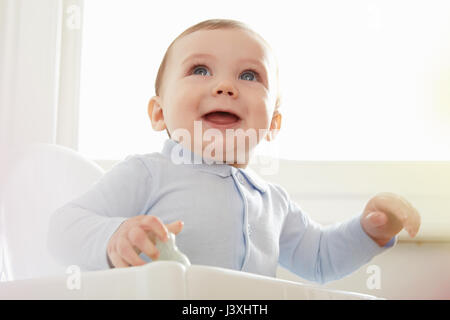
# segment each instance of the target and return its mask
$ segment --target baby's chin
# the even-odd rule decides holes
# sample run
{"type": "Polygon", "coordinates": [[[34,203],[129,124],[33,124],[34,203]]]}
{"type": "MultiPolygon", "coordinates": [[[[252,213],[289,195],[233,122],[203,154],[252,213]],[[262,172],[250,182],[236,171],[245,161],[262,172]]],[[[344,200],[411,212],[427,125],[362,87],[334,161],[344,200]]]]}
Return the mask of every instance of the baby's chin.
{"type": "Polygon", "coordinates": [[[186,147],[196,154],[201,155],[203,159],[211,160],[218,163],[237,164],[246,165],[254,150],[264,136],[263,130],[248,129],[242,128],[206,128],[202,123],[200,127],[197,121],[197,127],[186,129],[175,130],[172,134],[174,140],[178,141],[186,147]]]}

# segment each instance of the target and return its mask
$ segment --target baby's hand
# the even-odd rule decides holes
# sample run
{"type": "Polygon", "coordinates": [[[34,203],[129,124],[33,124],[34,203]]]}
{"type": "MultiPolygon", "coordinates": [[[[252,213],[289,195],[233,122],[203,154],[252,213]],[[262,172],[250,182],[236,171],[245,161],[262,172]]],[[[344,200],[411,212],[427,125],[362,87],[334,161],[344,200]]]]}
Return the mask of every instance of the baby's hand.
{"type": "Polygon", "coordinates": [[[153,260],[159,259],[159,252],[155,246],[157,236],[163,242],[168,241],[168,231],[177,234],[183,229],[183,222],[177,221],[170,224],[164,225],[158,217],[145,215],[140,215],[124,221],[110,238],[107,248],[107,255],[112,265],[117,268],[133,266],[139,266],[147,263],[138,256],[142,251],[153,260]]]}
{"type": "Polygon", "coordinates": [[[380,246],[384,246],[397,234],[398,234],[404,227],[412,238],[418,233],[421,219],[418,212],[407,200],[400,196],[392,193],[379,193],[369,200],[361,217],[361,224],[365,232],[380,246]]]}

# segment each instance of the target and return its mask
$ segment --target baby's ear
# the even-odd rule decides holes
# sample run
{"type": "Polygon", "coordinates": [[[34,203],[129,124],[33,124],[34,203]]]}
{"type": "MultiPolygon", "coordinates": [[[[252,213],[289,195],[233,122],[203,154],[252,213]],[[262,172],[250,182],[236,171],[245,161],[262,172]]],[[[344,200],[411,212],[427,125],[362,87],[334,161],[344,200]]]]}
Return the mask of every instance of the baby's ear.
{"type": "Polygon", "coordinates": [[[273,115],[269,132],[266,136],[266,140],[270,142],[270,141],[274,140],[279,131],[281,127],[281,121],[282,117],[280,113],[276,110],[275,110],[273,115]]]}
{"type": "Polygon", "coordinates": [[[166,128],[166,124],[165,124],[163,111],[161,103],[161,98],[158,96],[153,96],[150,100],[148,106],[148,113],[152,126],[152,128],[156,131],[160,131],[165,129],[166,128]]]}

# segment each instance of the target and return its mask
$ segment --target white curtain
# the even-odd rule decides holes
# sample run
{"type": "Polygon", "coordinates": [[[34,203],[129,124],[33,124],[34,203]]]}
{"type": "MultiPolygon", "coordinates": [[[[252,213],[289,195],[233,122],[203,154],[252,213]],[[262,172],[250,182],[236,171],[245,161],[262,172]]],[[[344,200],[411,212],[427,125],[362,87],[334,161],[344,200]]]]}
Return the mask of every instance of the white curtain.
{"type": "MultiPolygon", "coordinates": [[[[9,165],[14,162],[14,157],[24,148],[35,143],[55,143],[77,149],[78,102],[80,51],[82,0],[42,0],[38,1],[18,0],[0,0],[0,147],[0,219],[3,217],[2,195],[9,165]]],[[[0,249],[4,225],[0,220],[0,249]]],[[[0,253],[0,267],[3,260],[0,253]]]]}

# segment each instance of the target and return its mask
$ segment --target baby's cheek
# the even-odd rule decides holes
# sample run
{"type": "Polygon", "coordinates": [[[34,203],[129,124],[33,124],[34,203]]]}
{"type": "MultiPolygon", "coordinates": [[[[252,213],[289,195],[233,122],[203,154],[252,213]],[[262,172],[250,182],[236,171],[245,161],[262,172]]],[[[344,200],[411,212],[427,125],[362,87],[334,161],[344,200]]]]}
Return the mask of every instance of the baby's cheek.
{"type": "Polygon", "coordinates": [[[269,129],[271,124],[271,120],[272,120],[268,113],[267,113],[265,109],[264,112],[260,112],[258,115],[258,128],[261,129],[269,129]]]}

